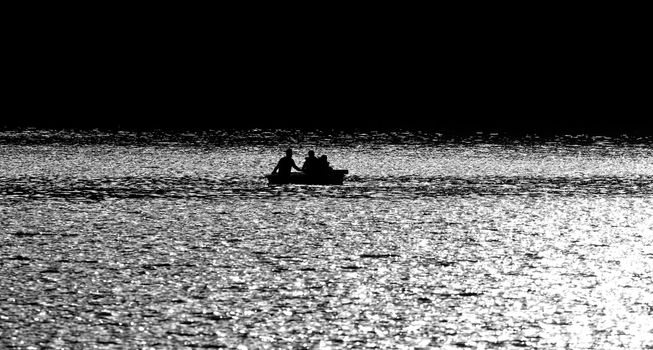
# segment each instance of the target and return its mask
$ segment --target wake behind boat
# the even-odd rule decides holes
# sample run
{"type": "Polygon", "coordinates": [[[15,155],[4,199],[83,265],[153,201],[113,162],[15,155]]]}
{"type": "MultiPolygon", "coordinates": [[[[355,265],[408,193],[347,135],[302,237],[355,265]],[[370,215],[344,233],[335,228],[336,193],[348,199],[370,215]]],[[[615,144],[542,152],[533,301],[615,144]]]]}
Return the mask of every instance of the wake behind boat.
{"type": "Polygon", "coordinates": [[[289,176],[281,176],[279,173],[267,175],[266,176],[270,184],[298,184],[321,185],[342,185],[346,174],[348,174],[348,170],[334,169],[327,174],[315,175],[311,175],[301,172],[291,172],[289,176]]]}

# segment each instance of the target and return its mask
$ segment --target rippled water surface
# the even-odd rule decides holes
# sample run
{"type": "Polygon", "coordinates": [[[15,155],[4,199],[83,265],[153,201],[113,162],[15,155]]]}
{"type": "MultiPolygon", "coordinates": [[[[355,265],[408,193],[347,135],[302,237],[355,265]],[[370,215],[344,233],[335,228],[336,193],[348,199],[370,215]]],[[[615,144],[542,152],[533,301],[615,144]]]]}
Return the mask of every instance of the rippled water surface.
{"type": "Polygon", "coordinates": [[[649,138],[567,136],[551,138],[482,135],[460,138],[417,132],[358,133],[242,130],[168,134],[123,132],[22,130],[0,133],[0,348],[275,348],[596,349],[653,349],[653,141],[649,138]],[[328,155],[333,167],[350,170],[343,186],[268,185],[263,175],[269,172],[287,147],[293,147],[299,165],[308,149],[328,155]]]}

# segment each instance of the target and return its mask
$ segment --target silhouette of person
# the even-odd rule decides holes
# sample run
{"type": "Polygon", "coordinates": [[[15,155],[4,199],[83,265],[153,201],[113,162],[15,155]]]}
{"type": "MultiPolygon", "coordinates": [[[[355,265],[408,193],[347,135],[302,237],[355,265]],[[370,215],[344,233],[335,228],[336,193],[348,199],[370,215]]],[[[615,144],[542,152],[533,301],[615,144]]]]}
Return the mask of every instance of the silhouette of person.
{"type": "Polygon", "coordinates": [[[332,169],[329,163],[326,155],[321,155],[318,160],[318,164],[319,174],[325,176],[323,175],[328,175],[332,169]]]}
{"type": "Polygon", "coordinates": [[[318,169],[318,161],[319,161],[317,157],[315,157],[315,154],[313,150],[309,150],[308,153],[308,157],[306,157],[302,167],[302,171],[307,174],[311,175],[315,174],[318,169]]]}
{"type": "Polygon", "coordinates": [[[281,158],[278,162],[274,169],[273,168],[272,174],[276,174],[278,170],[280,176],[285,179],[289,179],[292,168],[296,169],[298,172],[302,170],[297,166],[292,158],[292,153],[293,155],[292,149],[288,148],[285,152],[286,156],[281,158]]]}

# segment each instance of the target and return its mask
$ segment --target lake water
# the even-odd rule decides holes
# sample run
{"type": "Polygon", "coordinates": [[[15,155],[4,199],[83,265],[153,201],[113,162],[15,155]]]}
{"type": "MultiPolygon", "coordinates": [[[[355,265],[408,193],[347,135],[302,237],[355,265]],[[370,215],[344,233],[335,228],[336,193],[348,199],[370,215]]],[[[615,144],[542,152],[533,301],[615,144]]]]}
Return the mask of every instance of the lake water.
{"type": "Polygon", "coordinates": [[[516,138],[484,134],[462,137],[416,132],[317,132],[244,130],[181,133],[21,130],[0,133],[0,348],[152,348],[156,349],[203,348],[264,349],[290,348],[487,349],[653,349],[653,138],[567,136],[546,138],[533,136],[516,138]],[[334,168],[350,170],[343,186],[268,185],[263,175],[270,172],[287,147],[293,147],[298,165],[309,149],[328,156],[334,168]]]}

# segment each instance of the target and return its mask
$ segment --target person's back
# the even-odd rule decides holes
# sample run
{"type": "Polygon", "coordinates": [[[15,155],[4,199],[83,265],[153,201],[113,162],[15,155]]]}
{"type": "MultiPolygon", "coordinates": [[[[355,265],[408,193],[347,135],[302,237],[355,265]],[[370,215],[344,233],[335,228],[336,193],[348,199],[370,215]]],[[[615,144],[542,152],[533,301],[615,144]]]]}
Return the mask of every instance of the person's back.
{"type": "Polygon", "coordinates": [[[280,159],[278,163],[278,171],[280,175],[289,175],[292,169],[293,163],[294,165],[294,160],[291,158],[286,156],[281,158],[280,159]]]}
{"type": "Polygon", "coordinates": [[[327,155],[322,155],[318,160],[318,170],[320,175],[328,175],[331,170],[332,170],[327,159],[327,155]]]}
{"type": "Polygon", "coordinates": [[[294,168],[299,171],[302,171],[296,165],[292,157],[292,149],[288,149],[286,152],[286,156],[281,158],[272,172],[274,175],[278,170],[279,175],[285,178],[289,178],[292,168],[294,168]]]}
{"type": "Polygon", "coordinates": [[[308,152],[308,157],[305,158],[305,161],[302,167],[302,171],[308,175],[312,175],[316,173],[318,166],[318,160],[315,156],[313,151],[312,150],[308,152]]]}

